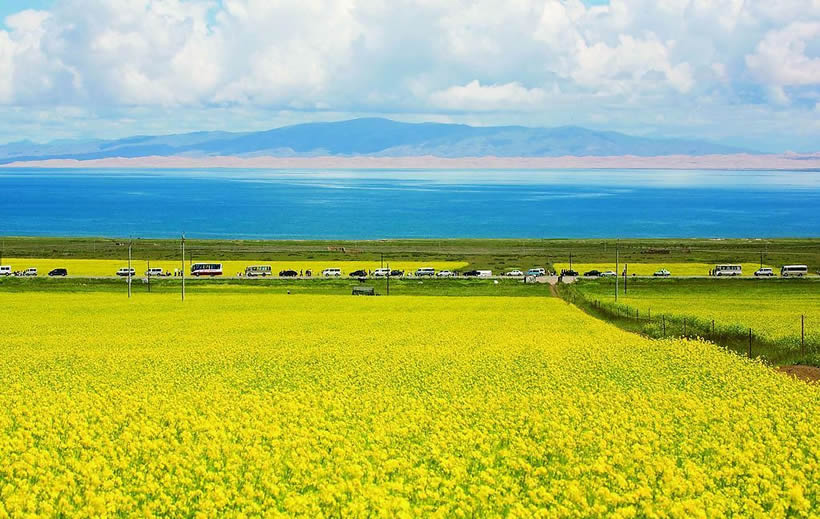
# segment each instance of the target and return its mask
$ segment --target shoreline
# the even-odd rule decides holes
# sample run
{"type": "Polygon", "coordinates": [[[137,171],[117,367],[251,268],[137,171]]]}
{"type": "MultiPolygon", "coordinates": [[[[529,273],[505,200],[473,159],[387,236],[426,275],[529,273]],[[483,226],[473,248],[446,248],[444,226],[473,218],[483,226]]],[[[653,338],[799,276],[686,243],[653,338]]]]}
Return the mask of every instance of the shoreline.
{"type": "Polygon", "coordinates": [[[397,169],[439,169],[444,170],[467,169],[484,169],[488,170],[511,169],[528,170],[626,169],[701,170],[749,170],[820,171],[820,154],[753,155],[749,154],[692,156],[678,155],[645,157],[639,156],[607,156],[603,157],[583,156],[541,157],[470,157],[452,158],[432,156],[392,157],[378,157],[366,156],[344,157],[327,156],[319,157],[246,157],[218,156],[206,157],[154,156],[130,158],[109,158],[86,160],[58,159],[18,162],[0,165],[0,168],[19,169],[34,168],[73,169],[131,168],[184,169],[397,169]]]}

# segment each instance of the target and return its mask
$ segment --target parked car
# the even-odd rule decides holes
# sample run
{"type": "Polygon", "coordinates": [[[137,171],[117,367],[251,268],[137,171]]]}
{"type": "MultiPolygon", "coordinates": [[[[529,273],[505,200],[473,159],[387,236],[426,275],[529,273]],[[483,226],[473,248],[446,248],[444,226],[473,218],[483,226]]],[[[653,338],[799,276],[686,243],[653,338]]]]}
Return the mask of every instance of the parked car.
{"type": "Polygon", "coordinates": [[[472,271],[467,271],[462,274],[465,277],[479,277],[481,273],[479,270],[470,270],[472,271]]]}
{"type": "Polygon", "coordinates": [[[290,269],[288,269],[279,272],[279,277],[298,277],[298,272],[294,270],[290,269]]]}
{"type": "Polygon", "coordinates": [[[435,270],[434,268],[426,267],[421,267],[423,268],[418,268],[414,274],[418,277],[431,277],[435,275],[435,270]]]}
{"type": "Polygon", "coordinates": [[[38,272],[37,268],[28,268],[24,271],[23,271],[22,275],[26,277],[37,277],[38,273],[38,272]]]}
{"type": "Polygon", "coordinates": [[[614,277],[617,275],[614,271],[608,270],[610,271],[605,271],[600,273],[600,277],[614,277]]]}
{"type": "Polygon", "coordinates": [[[561,274],[563,276],[577,277],[579,274],[578,272],[572,269],[562,269],[561,274]]]}
{"type": "Polygon", "coordinates": [[[341,276],[341,269],[337,268],[327,268],[322,271],[322,276],[325,277],[337,277],[341,276]]]}
{"type": "Polygon", "coordinates": [[[63,276],[67,276],[67,269],[63,268],[55,268],[48,273],[48,276],[53,277],[60,276],[65,277],[63,276]]]}
{"type": "Polygon", "coordinates": [[[404,271],[402,270],[394,270],[390,271],[390,277],[399,277],[399,278],[404,276],[404,271]]]}
{"type": "Polygon", "coordinates": [[[164,276],[164,272],[162,268],[153,267],[148,269],[145,272],[145,276],[148,277],[160,277],[164,276]]]}
{"type": "Polygon", "coordinates": [[[350,273],[348,277],[356,277],[358,278],[367,277],[368,274],[366,270],[361,269],[350,273]]]}
{"type": "Polygon", "coordinates": [[[454,275],[455,274],[451,271],[447,270],[441,270],[443,271],[439,271],[436,275],[436,277],[453,277],[454,275]]]}
{"type": "Polygon", "coordinates": [[[391,274],[391,270],[388,268],[386,268],[382,267],[384,268],[379,268],[374,271],[373,273],[373,277],[382,278],[380,277],[385,277],[391,274]]]}
{"type": "Polygon", "coordinates": [[[763,267],[761,268],[760,268],[754,272],[754,276],[759,277],[772,277],[775,275],[772,268],[769,268],[763,267]]]}
{"type": "Polygon", "coordinates": [[[584,273],[584,276],[589,277],[599,277],[601,276],[601,272],[597,270],[591,270],[584,273]]]}
{"type": "Polygon", "coordinates": [[[666,269],[661,269],[652,274],[655,277],[668,277],[672,274],[666,269]]]}
{"type": "Polygon", "coordinates": [[[545,269],[541,268],[532,268],[527,271],[527,276],[533,276],[537,277],[546,275],[546,273],[545,269]]]}
{"type": "Polygon", "coordinates": [[[135,269],[133,268],[123,267],[117,270],[116,275],[118,276],[125,277],[130,276],[132,277],[136,275],[135,269]]]}
{"type": "Polygon", "coordinates": [[[12,270],[11,266],[0,266],[0,276],[11,276],[12,274],[12,270]]]}
{"type": "Polygon", "coordinates": [[[511,277],[519,277],[524,276],[523,272],[520,270],[515,269],[517,270],[512,270],[506,273],[505,275],[511,277]]]}

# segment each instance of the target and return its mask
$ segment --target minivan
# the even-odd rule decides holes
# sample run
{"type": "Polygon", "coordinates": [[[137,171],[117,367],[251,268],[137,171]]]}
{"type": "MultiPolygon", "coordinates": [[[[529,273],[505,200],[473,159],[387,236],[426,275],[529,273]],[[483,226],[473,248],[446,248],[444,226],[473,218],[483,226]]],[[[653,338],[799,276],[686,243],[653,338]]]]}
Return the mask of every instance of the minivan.
{"type": "Polygon", "coordinates": [[[12,273],[11,266],[0,266],[0,276],[10,276],[12,273]]]}
{"type": "Polygon", "coordinates": [[[426,267],[421,267],[423,268],[418,268],[414,274],[418,277],[430,276],[431,277],[435,275],[435,270],[434,268],[426,267]]]}
{"type": "Polygon", "coordinates": [[[161,268],[154,267],[146,270],[145,275],[148,277],[156,277],[163,276],[164,274],[163,269],[161,268]]]}
{"type": "Polygon", "coordinates": [[[35,277],[39,274],[37,268],[33,268],[28,268],[23,272],[23,276],[28,277],[35,277]]]}
{"type": "Polygon", "coordinates": [[[124,277],[131,276],[131,277],[135,276],[135,269],[133,268],[123,267],[117,270],[116,275],[119,276],[124,277]]]}
{"type": "Polygon", "coordinates": [[[67,269],[63,268],[56,268],[51,270],[48,274],[48,276],[52,277],[61,276],[67,276],[67,269]]]}
{"type": "Polygon", "coordinates": [[[327,268],[322,271],[322,276],[325,277],[340,277],[341,275],[341,269],[339,268],[327,268]]]}
{"type": "Polygon", "coordinates": [[[546,275],[545,274],[545,269],[543,268],[533,268],[529,269],[526,275],[529,276],[533,276],[537,277],[546,275]]]}
{"type": "Polygon", "coordinates": [[[391,268],[377,268],[373,273],[373,277],[385,277],[391,274],[391,268]]]}

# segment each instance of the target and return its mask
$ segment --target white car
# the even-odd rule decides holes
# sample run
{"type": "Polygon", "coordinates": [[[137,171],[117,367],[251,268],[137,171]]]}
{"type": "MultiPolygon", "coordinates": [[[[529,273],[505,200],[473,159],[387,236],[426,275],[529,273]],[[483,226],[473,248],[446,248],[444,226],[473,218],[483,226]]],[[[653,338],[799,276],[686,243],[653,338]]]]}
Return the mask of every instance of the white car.
{"type": "Polygon", "coordinates": [[[389,268],[379,268],[374,271],[373,272],[373,277],[377,277],[378,278],[382,277],[386,277],[391,274],[391,269],[389,268]]]}
{"type": "Polygon", "coordinates": [[[671,275],[670,271],[669,271],[665,269],[661,269],[652,274],[654,275],[652,276],[659,277],[668,277],[671,275]]]}
{"type": "Polygon", "coordinates": [[[452,271],[447,270],[443,270],[436,273],[436,277],[451,277],[454,275],[452,271]]]}
{"type": "Polygon", "coordinates": [[[533,268],[529,269],[526,275],[529,276],[534,276],[536,277],[543,276],[547,273],[546,272],[544,268],[533,268]]]}
{"type": "Polygon", "coordinates": [[[135,269],[133,268],[121,267],[116,273],[117,276],[125,277],[129,276],[134,277],[135,275],[135,269]]]}
{"type": "Polygon", "coordinates": [[[340,277],[341,275],[341,269],[339,268],[327,268],[322,271],[322,276],[325,277],[340,277]]]}
{"type": "Polygon", "coordinates": [[[767,268],[763,267],[765,268],[760,268],[754,272],[754,276],[759,277],[771,277],[775,275],[772,268],[767,268]]]}
{"type": "Polygon", "coordinates": [[[611,271],[605,271],[600,273],[600,277],[615,277],[616,275],[616,273],[615,272],[610,270],[611,271]]]}
{"type": "Polygon", "coordinates": [[[147,277],[159,277],[164,275],[163,269],[161,268],[155,268],[153,267],[146,270],[145,275],[147,277]]]}
{"type": "Polygon", "coordinates": [[[427,276],[431,277],[435,275],[435,270],[434,268],[426,267],[421,267],[423,268],[418,268],[415,273],[416,278],[417,277],[423,277],[427,276]]]}
{"type": "Polygon", "coordinates": [[[519,277],[524,276],[523,272],[520,270],[513,270],[506,273],[506,276],[513,277],[519,277]]]}
{"type": "Polygon", "coordinates": [[[39,274],[37,268],[28,268],[21,274],[25,277],[35,277],[39,274]]]}

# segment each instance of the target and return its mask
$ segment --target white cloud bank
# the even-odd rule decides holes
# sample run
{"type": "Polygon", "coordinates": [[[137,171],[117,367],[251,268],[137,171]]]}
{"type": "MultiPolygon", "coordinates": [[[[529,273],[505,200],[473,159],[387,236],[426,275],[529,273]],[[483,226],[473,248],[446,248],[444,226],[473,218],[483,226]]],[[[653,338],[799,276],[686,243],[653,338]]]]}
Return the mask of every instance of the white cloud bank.
{"type": "Polygon", "coordinates": [[[516,123],[534,125],[579,124],[644,133],[700,135],[716,138],[734,135],[762,145],[771,133],[779,135],[778,146],[817,142],[820,134],[816,108],[820,92],[820,0],[612,0],[609,5],[589,7],[579,0],[277,0],[58,0],[50,11],[22,11],[7,18],[0,34],[0,114],[7,122],[0,136],[43,137],[220,128],[241,129],[272,126],[276,123],[355,114],[398,114],[405,119],[443,119],[477,123],[516,123]]]}

